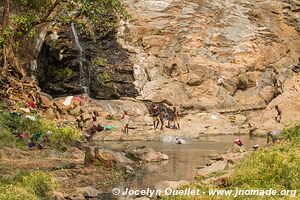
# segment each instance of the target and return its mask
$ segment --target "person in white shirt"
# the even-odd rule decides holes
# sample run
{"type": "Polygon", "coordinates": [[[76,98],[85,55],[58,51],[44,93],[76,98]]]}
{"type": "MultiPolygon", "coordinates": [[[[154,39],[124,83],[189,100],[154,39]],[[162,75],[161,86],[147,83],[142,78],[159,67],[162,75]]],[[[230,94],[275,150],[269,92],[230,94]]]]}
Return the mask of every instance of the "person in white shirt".
{"type": "Polygon", "coordinates": [[[225,77],[223,76],[221,76],[217,81],[217,85],[220,86],[224,86],[225,77]]]}

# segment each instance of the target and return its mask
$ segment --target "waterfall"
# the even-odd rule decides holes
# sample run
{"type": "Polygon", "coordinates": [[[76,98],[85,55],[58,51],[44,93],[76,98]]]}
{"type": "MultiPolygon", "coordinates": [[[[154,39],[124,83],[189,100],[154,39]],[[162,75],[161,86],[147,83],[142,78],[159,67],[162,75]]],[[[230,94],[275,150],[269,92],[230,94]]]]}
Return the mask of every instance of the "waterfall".
{"type": "Polygon", "coordinates": [[[88,86],[87,85],[84,77],[83,62],[83,49],[80,43],[79,38],[75,27],[75,23],[73,20],[71,23],[71,28],[75,43],[76,47],[79,52],[78,58],[79,62],[80,70],[80,86],[84,89],[85,93],[89,94],[88,90],[88,86]]]}

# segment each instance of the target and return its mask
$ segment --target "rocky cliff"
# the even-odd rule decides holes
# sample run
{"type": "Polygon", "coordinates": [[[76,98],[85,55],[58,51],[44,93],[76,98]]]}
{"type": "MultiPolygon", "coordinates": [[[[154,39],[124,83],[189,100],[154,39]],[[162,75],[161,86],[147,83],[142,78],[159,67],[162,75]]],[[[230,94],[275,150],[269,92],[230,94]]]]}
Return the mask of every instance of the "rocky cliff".
{"type": "Polygon", "coordinates": [[[130,35],[123,33],[125,44],[130,46],[135,53],[132,57],[134,65],[135,84],[140,93],[140,99],[146,100],[165,101],[172,104],[203,109],[239,109],[251,107],[264,107],[276,96],[276,80],[281,76],[282,81],[298,74],[291,72],[291,66],[298,64],[300,47],[299,8],[299,1],[249,1],[245,0],[211,1],[148,0],[125,0],[133,19],[125,25],[130,31],[130,35]],[[221,76],[225,76],[225,87],[216,87],[216,79],[221,76]]]}
{"type": "MultiPolygon", "coordinates": [[[[139,104],[131,107],[138,112],[140,107],[145,110],[143,103],[137,100],[160,102],[181,107],[181,113],[185,115],[182,120],[186,125],[184,132],[191,134],[197,133],[245,133],[253,131],[259,134],[271,129],[281,129],[284,125],[300,118],[298,100],[300,96],[300,77],[299,73],[300,63],[300,27],[299,23],[300,7],[299,0],[195,0],[123,0],[131,17],[129,21],[120,21],[118,29],[103,30],[101,23],[95,23],[79,16],[75,21],[58,26],[52,24],[50,29],[41,29],[39,36],[43,42],[36,42],[35,62],[30,62],[31,69],[36,76],[42,90],[56,96],[87,92],[92,98],[109,100],[124,97],[135,97],[133,104],[129,101],[110,101],[106,110],[117,115],[132,105],[139,104]],[[282,123],[276,123],[274,119],[276,115],[275,104],[283,110],[282,123]],[[238,114],[237,112],[244,115],[234,115],[239,120],[233,124],[226,113],[238,114]],[[216,81],[221,76],[225,77],[225,86],[217,86],[216,81]],[[82,28],[82,24],[90,24],[90,29],[82,28]],[[116,102],[118,109],[112,111],[116,102]],[[201,114],[203,112],[214,114],[201,114]]],[[[140,116],[135,123],[145,124],[144,119],[140,116]]],[[[107,101],[98,103],[107,105],[107,101]]]]}
{"type": "Polygon", "coordinates": [[[175,0],[123,0],[133,18],[128,22],[124,22],[119,30],[119,40],[123,47],[129,50],[134,71],[135,85],[140,94],[136,99],[156,101],[178,106],[192,113],[204,111],[232,112],[258,110],[254,114],[244,113],[252,119],[258,114],[266,118],[248,121],[254,124],[267,122],[268,128],[281,128],[283,124],[300,118],[298,111],[299,107],[296,103],[299,96],[299,76],[298,71],[300,52],[300,18],[300,1],[294,0],[258,0],[254,1],[242,0],[216,0],[212,1],[204,0],[189,0],[185,1],[175,0]],[[276,113],[273,109],[276,103],[283,109],[283,119],[281,125],[276,124],[274,120],[276,113]],[[225,76],[225,87],[216,86],[216,81],[221,76],[225,76]]]}

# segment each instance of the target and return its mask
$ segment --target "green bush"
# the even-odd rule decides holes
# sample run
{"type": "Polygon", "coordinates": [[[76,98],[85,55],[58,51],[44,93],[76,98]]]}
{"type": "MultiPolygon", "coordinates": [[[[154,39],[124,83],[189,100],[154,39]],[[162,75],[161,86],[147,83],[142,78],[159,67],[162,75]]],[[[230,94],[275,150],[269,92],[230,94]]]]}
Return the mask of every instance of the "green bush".
{"type": "Polygon", "coordinates": [[[44,172],[38,171],[34,172],[30,172],[20,174],[22,175],[17,175],[16,180],[18,185],[19,185],[23,188],[25,188],[33,194],[37,196],[41,199],[50,199],[52,193],[57,186],[57,185],[52,176],[44,172]]]}
{"type": "Polygon", "coordinates": [[[13,147],[18,146],[16,147],[21,147],[22,145],[21,141],[20,141],[12,134],[10,130],[0,127],[0,148],[7,147],[13,147]]]}
{"type": "Polygon", "coordinates": [[[293,125],[289,127],[284,129],[281,134],[281,139],[286,140],[292,142],[296,144],[300,144],[300,123],[295,124],[297,125],[293,125]]]}
{"type": "Polygon", "coordinates": [[[270,189],[268,188],[281,189],[300,189],[300,154],[298,153],[300,149],[299,147],[294,147],[290,144],[284,144],[269,149],[265,149],[255,152],[247,157],[235,170],[235,176],[230,180],[230,184],[232,187],[247,188],[270,189]]]}
{"type": "Polygon", "coordinates": [[[112,81],[112,79],[111,74],[107,73],[103,73],[102,76],[102,80],[104,83],[108,83],[112,81]]]}
{"type": "Polygon", "coordinates": [[[52,75],[56,78],[60,78],[58,79],[65,78],[70,78],[73,74],[73,70],[68,67],[61,68],[56,66],[52,66],[51,69],[52,69],[51,74],[52,75]]]}
{"type": "Polygon", "coordinates": [[[7,186],[0,187],[0,200],[40,200],[36,195],[31,193],[25,188],[19,187],[21,186],[13,185],[5,185],[7,186]]]}
{"type": "Polygon", "coordinates": [[[14,179],[9,181],[8,183],[1,183],[0,190],[0,200],[50,200],[53,192],[57,188],[57,184],[51,175],[40,171],[34,172],[22,172],[16,175],[14,179]]]}
{"type": "Polygon", "coordinates": [[[50,131],[52,132],[51,139],[51,140],[55,145],[68,144],[73,144],[71,143],[75,140],[79,140],[81,136],[80,132],[75,128],[68,126],[57,127],[57,126],[54,122],[44,121],[43,122],[42,132],[50,131]]]}
{"type": "Polygon", "coordinates": [[[100,67],[104,66],[106,64],[106,60],[98,56],[99,57],[94,58],[92,62],[96,65],[100,67]]]}

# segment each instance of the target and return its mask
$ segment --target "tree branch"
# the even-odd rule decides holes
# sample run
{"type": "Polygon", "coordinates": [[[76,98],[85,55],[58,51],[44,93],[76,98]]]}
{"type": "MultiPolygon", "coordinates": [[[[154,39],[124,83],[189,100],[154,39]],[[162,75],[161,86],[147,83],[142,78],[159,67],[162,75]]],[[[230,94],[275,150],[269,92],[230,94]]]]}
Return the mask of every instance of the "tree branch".
{"type": "Polygon", "coordinates": [[[7,27],[8,27],[9,23],[10,6],[10,4],[9,0],[4,0],[4,5],[3,3],[4,7],[3,17],[2,26],[1,33],[2,35],[7,27]]]}

